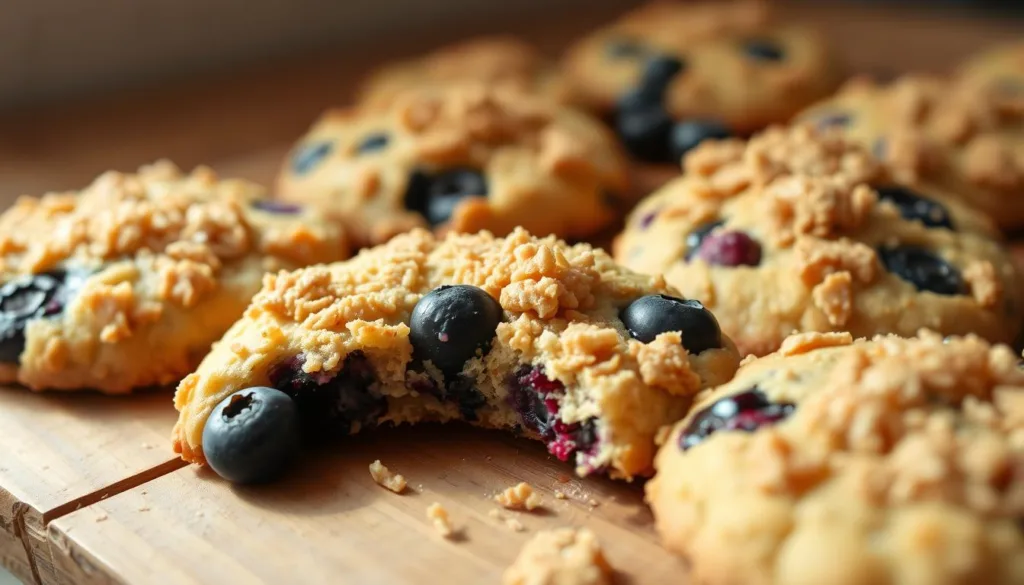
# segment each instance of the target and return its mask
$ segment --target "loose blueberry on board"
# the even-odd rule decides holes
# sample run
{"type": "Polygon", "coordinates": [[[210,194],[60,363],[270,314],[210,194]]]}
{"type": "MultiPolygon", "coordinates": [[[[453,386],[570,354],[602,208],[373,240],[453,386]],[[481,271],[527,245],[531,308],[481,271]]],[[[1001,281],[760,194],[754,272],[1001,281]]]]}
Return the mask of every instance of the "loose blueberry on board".
{"type": "Polygon", "coordinates": [[[894,185],[876,188],[880,201],[889,201],[895,205],[903,218],[912,221],[919,221],[926,226],[932,228],[942,228],[953,230],[952,222],[949,214],[945,207],[935,201],[923,197],[906,188],[894,185]]]}
{"type": "Polygon", "coordinates": [[[467,197],[485,197],[488,193],[488,184],[486,178],[477,170],[460,168],[446,170],[432,175],[422,171],[415,171],[411,177],[404,198],[405,208],[423,215],[431,226],[436,226],[444,223],[450,219],[457,204],[467,197]]]}
{"type": "Polygon", "coordinates": [[[369,360],[361,351],[354,351],[346,356],[341,368],[337,371],[308,373],[303,370],[304,356],[300,355],[276,365],[269,371],[269,378],[273,387],[284,392],[294,399],[299,412],[303,437],[312,442],[342,437],[364,428],[375,426],[388,409],[387,399],[376,392],[377,379],[369,360]]]}
{"type": "Polygon", "coordinates": [[[387,133],[383,132],[377,132],[366,136],[357,146],[355,151],[359,154],[364,154],[381,150],[389,144],[389,137],[387,133]]]}
{"type": "Polygon", "coordinates": [[[769,39],[751,39],[744,42],[742,46],[743,53],[754,60],[778,62],[785,58],[785,50],[776,42],[769,39]]]}
{"type": "Polygon", "coordinates": [[[713,230],[724,224],[724,220],[715,220],[703,224],[699,226],[693,231],[688,234],[685,239],[686,249],[685,259],[690,260],[697,252],[700,248],[702,243],[713,230]]]}
{"type": "Polygon", "coordinates": [[[252,202],[251,206],[255,209],[269,213],[281,215],[293,215],[298,214],[302,211],[302,207],[296,204],[272,200],[261,199],[252,202]]]}
{"type": "Polygon", "coordinates": [[[17,364],[26,344],[25,329],[28,322],[34,319],[56,315],[62,312],[73,291],[85,277],[85,273],[62,271],[20,276],[0,286],[0,362],[17,364]]]}
{"type": "Polygon", "coordinates": [[[672,129],[669,141],[670,150],[675,160],[679,160],[703,141],[715,139],[719,140],[731,137],[732,133],[730,129],[720,122],[713,120],[689,120],[676,123],[672,129]]]}
{"type": "Polygon", "coordinates": [[[483,355],[489,351],[496,329],[503,317],[503,311],[499,303],[484,290],[470,285],[445,285],[433,290],[422,297],[414,307],[410,321],[410,339],[416,355],[419,359],[431,361],[446,377],[454,375],[461,371],[466,362],[479,353],[483,355]]]}
{"type": "Polygon", "coordinates": [[[612,59],[633,59],[647,56],[649,51],[637,40],[625,38],[616,38],[608,41],[605,46],[606,55],[612,59]]]}
{"type": "Polygon", "coordinates": [[[626,150],[636,159],[654,163],[674,163],[669,145],[674,123],[667,111],[659,104],[643,108],[619,109],[616,121],[616,131],[626,150]]]}
{"type": "Polygon", "coordinates": [[[762,253],[760,244],[744,232],[738,231],[720,231],[704,237],[693,257],[703,260],[709,264],[728,267],[747,266],[757,266],[760,262],[762,253]]]}
{"type": "Polygon", "coordinates": [[[334,150],[334,143],[330,141],[316,141],[299,146],[292,156],[291,163],[292,171],[297,175],[304,175],[310,172],[324,160],[334,150]]]}
{"type": "Polygon", "coordinates": [[[965,290],[964,282],[958,270],[931,251],[914,246],[900,246],[896,247],[885,247],[878,249],[879,258],[888,271],[912,284],[920,291],[932,292],[941,295],[955,295],[964,294],[965,290]]]}
{"type": "Polygon", "coordinates": [[[242,484],[261,483],[274,479],[287,467],[298,449],[300,440],[300,415],[294,400],[282,391],[266,387],[253,387],[233,393],[218,404],[208,418],[202,436],[203,452],[210,467],[219,475],[229,481],[242,484]]]}
{"type": "Polygon", "coordinates": [[[794,412],[796,407],[791,403],[775,403],[770,401],[764,393],[756,388],[721,398],[695,415],[679,437],[679,445],[681,449],[686,450],[697,445],[719,430],[753,432],[764,426],[774,424],[786,418],[794,412]]]}
{"type": "Polygon", "coordinates": [[[722,340],[720,327],[714,315],[697,300],[685,300],[665,295],[647,295],[633,301],[621,311],[620,317],[632,337],[644,343],[648,343],[654,340],[656,336],[664,332],[677,331],[681,333],[683,346],[692,354],[698,354],[708,349],[722,348],[722,340]]]}

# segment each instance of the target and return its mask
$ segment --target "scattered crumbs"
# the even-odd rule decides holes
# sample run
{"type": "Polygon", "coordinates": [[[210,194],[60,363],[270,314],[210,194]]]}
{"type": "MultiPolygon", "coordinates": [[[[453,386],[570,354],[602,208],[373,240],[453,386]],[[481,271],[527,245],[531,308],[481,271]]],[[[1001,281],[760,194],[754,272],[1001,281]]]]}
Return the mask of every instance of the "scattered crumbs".
{"type": "Polygon", "coordinates": [[[563,500],[567,499],[567,497],[565,493],[561,491],[556,490],[554,493],[554,497],[559,500],[563,500]]]}
{"type": "Polygon", "coordinates": [[[489,510],[488,515],[496,520],[503,522],[507,528],[516,532],[521,532],[526,530],[526,527],[516,519],[508,516],[497,508],[489,510]]]}
{"type": "Polygon", "coordinates": [[[612,583],[613,572],[603,553],[595,535],[587,529],[562,528],[554,530],[541,531],[522,548],[516,560],[503,574],[503,585],[557,584],[562,585],[608,585],[612,583]]]}
{"type": "Polygon", "coordinates": [[[542,505],[542,499],[540,495],[535,492],[530,484],[521,481],[519,484],[508,488],[493,497],[495,501],[506,509],[533,510],[542,505]]]}
{"type": "Polygon", "coordinates": [[[393,473],[378,460],[376,460],[369,465],[369,471],[375,483],[397,494],[401,493],[406,489],[407,485],[406,479],[400,474],[393,473]]]}
{"type": "Polygon", "coordinates": [[[432,522],[434,527],[441,536],[449,539],[453,534],[453,528],[447,511],[439,502],[435,502],[426,508],[426,515],[432,522]]]}
{"type": "Polygon", "coordinates": [[[102,513],[96,517],[94,521],[98,523],[106,521],[109,517],[106,513],[102,513]]]}
{"type": "Polygon", "coordinates": [[[588,500],[587,504],[591,507],[596,507],[600,504],[599,503],[598,501],[592,498],[588,500]]]}

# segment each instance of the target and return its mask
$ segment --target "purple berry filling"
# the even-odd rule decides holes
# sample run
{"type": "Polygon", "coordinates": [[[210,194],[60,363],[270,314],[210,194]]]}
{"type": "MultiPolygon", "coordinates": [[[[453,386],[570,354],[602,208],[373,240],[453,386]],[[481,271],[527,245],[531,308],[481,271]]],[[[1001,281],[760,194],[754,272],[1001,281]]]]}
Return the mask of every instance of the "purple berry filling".
{"type": "Polygon", "coordinates": [[[541,369],[523,365],[510,379],[509,404],[519,415],[523,425],[539,435],[545,442],[550,453],[562,461],[569,461],[577,452],[592,453],[598,440],[593,418],[580,423],[565,423],[559,416],[559,400],[565,393],[564,386],[558,381],[547,378],[541,369]]]}
{"type": "Polygon", "coordinates": [[[753,432],[764,426],[774,424],[786,418],[793,413],[796,407],[791,403],[772,403],[763,392],[755,388],[740,393],[723,397],[698,413],[684,430],[679,439],[679,448],[686,450],[697,445],[719,430],[753,432]]]}
{"type": "Polygon", "coordinates": [[[303,371],[304,356],[300,355],[279,364],[271,369],[269,377],[273,387],[286,393],[294,399],[298,408],[304,433],[310,438],[317,439],[345,436],[361,427],[371,427],[376,425],[380,417],[386,413],[388,407],[386,399],[375,391],[377,379],[369,361],[361,351],[355,351],[347,356],[340,370],[333,372],[319,372],[310,374],[303,371]]]}
{"type": "Polygon", "coordinates": [[[476,422],[479,418],[477,411],[486,405],[486,397],[476,388],[473,379],[461,374],[456,376],[449,382],[444,389],[439,388],[436,382],[421,372],[419,376],[413,376],[407,375],[407,388],[422,394],[433,396],[443,402],[453,402],[458,406],[461,418],[469,422],[476,422]]]}
{"type": "Polygon", "coordinates": [[[744,232],[736,231],[710,233],[703,239],[695,256],[710,264],[729,267],[744,266],[757,266],[761,259],[761,247],[759,243],[744,232]]]}

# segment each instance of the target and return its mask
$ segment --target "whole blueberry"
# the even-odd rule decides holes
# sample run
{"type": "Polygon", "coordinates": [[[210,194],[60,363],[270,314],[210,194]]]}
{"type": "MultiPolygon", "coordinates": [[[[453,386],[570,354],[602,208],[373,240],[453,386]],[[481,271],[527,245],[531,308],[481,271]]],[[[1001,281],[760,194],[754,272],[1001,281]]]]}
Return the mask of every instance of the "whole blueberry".
{"type": "Polygon", "coordinates": [[[686,154],[705,140],[729,138],[732,134],[731,130],[722,123],[714,120],[687,120],[675,124],[671,132],[669,143],[673,158],[679,160],[686,154]]]}
{"type": "Polygon", "coordinates": [[[461,371],[465,363],[479,353],[483,355],[488,352],[496,330],[504,315],[499,303],[484,290],[470,285],[446,285],[433,290],[422,297],[413,309],[410,321],[410,340],[418,358],[430,361],[448,377],[461,371]]]}
{"type": "Polygon", "coordinates": [[[775,62],[782,61],[785,57],[785,50],[776,42],[769,39],[749,39],[742,44],[742,50],[750,58],[761,61],[770,61],[775,62]]]}
{"type": "Polygon", "coordinates": [[[20,355],[25,347],[25,327],[31,320],[61,314],[72,293],[86,277],[85,273],[62,271],[20,276],[0,286],[0,363],[18,363],[20,355]]]}
{"type": "Polygon", "coordinates": [[[693,231],[688,234],[685,239],[686,249],[685,259],[688,260],[699,250],[703,242],[712,231],[724,224],[724,220],[715,220],[703,224],[699,226],[693,231]]]}
{"type": "Polygon", "coordinates": [[[282,391],[266,387],[252,387],[234,393],[219,403],[207,419],[202,438],[203,452],[211,468],[228,481],[245,484],[265,482],[275,478],[283,471],[298,449],[300,438],[299,412],[293,399],[282,391]]]}
{"type": "Polygon", "coordinates": [[[723,397],[697,413],[691,420],[679,437],[679,447],[684,450],[694,447],[719,430],[753,432],[764,426],[774,424],[783,420],[792,414],[796,408],[793,403],[773,402],[757,387],[723,397]]]}
{"type": "Polygon", "coordinates": [[[656,336],[664,332],[677,331],[682,334],[682,344],[691,354],[698,354],[708,349],[722,348],[721,330],[715,316],[696,300],[685,300],[665,295],[647,295],[633,301],[620,312],[620,317],[632,337],[644,343],[648,343],[654,340],[656,336]]]}
{"type": "Polygon", "coordinates": [[[389,143],[389,137],[387,133],[383,132],[376,132],[367,136],[357,145],[356,150],[358,154],[363,154],[380,150],[386,147],[389,143]]]}
{"type": "Polygon", "coordinates": [[[952,230],[953,226],[948,212],[945,207],[933,200],[925,198],[906,188],[894,185],[877,188],[877,192],[880,200],[892,202],[897,208],[904,219],[915,221],[919,221],[927,227],[934,228],[942,228],[952,230]]]}
{"type": "Polygon", "coordinates": [[[334,143],[330,141],[314,141],[299,146],[292,155],[291,162],[292,171],[297,175],[303,175],[308,173],[320,164],[334,149],[334,143]]]}
{"type": "Polygon", "coordinates": [[[678,162],[673,160],[669,144],[674,122],[666,110],[661,105],[653,105],[645,108],[620,109],[617,115],[616,124],[616,131],[623,145],[634,158],[644,161],[658,163],[678,162]]]}
{"type": "Polygon", "coordinates": [[[472,169],[458,168],[446,170],[435,174],[429,174],[423,171],[415,171],[411,177],[404,197],[406,209],[422,214],[431,226],[436,226],[447,222],[451,217],[457,204],[467,197],[485,197],[488,193],[487,179],[479,171],[472,169]]]}
{"type": "Polygon", "coordinates": [[[915,246],[899,246],[895,247],[885,247],[878,249],[879,258],[887,270],[914,285],[918,290],[931,292],[942,295],[955,295],[964,294],[965,290],[964,282],[958,270],[931,251],[915,246]]]}

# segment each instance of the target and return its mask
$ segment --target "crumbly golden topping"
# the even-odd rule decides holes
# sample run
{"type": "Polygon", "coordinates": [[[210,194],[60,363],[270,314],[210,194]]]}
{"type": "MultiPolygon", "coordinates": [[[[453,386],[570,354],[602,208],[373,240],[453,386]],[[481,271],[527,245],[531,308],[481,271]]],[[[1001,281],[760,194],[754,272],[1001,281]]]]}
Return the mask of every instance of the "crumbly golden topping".
{"type": "Polygon", "coordinates": [[[613,572],[604,555],[595,535],[587,529],[562,528],[540,532],[524,546],[516,560],[503,574],[503,585],[607,585],[611,583],[613,572]]]}

